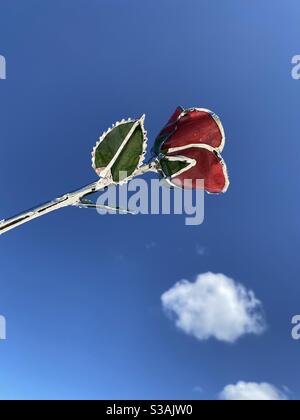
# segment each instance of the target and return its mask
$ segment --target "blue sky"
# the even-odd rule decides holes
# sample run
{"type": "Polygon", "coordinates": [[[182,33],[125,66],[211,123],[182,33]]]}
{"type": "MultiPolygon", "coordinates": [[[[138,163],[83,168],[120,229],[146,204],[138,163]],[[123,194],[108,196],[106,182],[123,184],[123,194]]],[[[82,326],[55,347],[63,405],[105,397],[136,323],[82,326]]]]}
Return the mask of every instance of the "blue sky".
{"type": "Polygon", "coordinates": [[[225,196],[206,196],[204,225],[196,227],[185,227],[183,216],[100,216],[96,213],[72,208],[41,219],[1,237],[0,313],[6,317],[8,339],[0,342],[0,398],[134,399],[151,398],[169,399],[216,398],[225,386],[240,381],[272,384],[279,389],[286,385],[291,391],[289,397],[298,399],[300,395],[299,365],[300,343],[291,339],[291,317],[300,313],[299,240],[299,116],[300,82],[291,78],[291,58],[300,52],[299,1],[273,1],[165,0],[154,6],[153,1],[123,0],[68,0],[59,1],[1,0],[0,31],[0,52],[7,60],[7,80],[0,80],[0,138],[1,143],[0,188],[1,194],[0,211],[3,218],[93,181],[95,177],[90,162],[90,152],[100,134],[120,118],[147,115],[146,124],[151,141],[177,105],[205,107],[214,110],[222,119],[227,135],[227,142],[223,154],[229,168],[231,187],[225,196]],[[254,292],[263,305],[267,328],[263,335],[248,334],[231,344],[213,338],[202,341],[179,330],[163,310],[160,296],[184,278],[193,283],[198,275],[207,272],[222,273],[254,292]],[[204,255],[199,255],[198,248],[205,248],[204,255]]]}

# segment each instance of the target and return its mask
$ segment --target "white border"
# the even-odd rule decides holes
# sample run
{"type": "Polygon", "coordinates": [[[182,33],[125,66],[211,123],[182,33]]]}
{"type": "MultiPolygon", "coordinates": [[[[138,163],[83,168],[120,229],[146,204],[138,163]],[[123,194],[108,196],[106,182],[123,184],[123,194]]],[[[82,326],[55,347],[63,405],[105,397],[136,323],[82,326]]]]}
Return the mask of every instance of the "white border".
{"type": "Polygon", "coordinates": [[[167,177],[171,179],[179,176],[183,173],[189,170],[197,164],[197,161],[194,159],[183,156],[166,156],[165,155],[164,160],[167,160],[171,162],[177,161],[181,162],[185,162],[189,164],[187,166],[171,176],[172,177],[167,177]]]}

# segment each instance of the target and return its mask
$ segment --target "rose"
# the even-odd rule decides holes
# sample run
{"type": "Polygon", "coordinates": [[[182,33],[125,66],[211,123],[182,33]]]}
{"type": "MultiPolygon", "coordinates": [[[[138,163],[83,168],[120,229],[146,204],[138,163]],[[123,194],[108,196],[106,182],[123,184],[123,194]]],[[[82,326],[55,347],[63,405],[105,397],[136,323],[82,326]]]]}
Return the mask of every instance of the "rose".
{"type": "MultiPolygon", "coordinates": [[[[179,106],[156,140],[153,150],[155,154],[149,162],[145,165],[145,156],[147,148],[147,133],[144,127],[145,115],[138,119],[129,119],[118,122],[102,135],[93,150],[92,155],[92,161],[93,167],[100,179],[93,183],[70,193],[64,195],[50,202],[6,220],[0,221],[0,235],[28,222],[56,210],[71,206],[87,208],[99,208],[96,204],[86,198],[87,197],[112,185],[119,185],[127,182],[150,171],[158,172],[174,186],[185,188],[203,188],[203,184],[198,184],[197,180],[204,180],[204,189],[210,193],[216,193],[225,192],[229,185],[226,166],[220,154],[224,147],[225,137],[222,125],[218,117],[210,111],[203,109],[193,108],[185,110],[179,106]]],[[[120,213],[120,209],[116,207],[110,209],[120,213]]],[[[126,213],[131,212],[125,209],[126,213]]]]}
{"type": "Polygon", "coordinates": [[[153,150],[159,161],[161,174],[173,185],[190,188],[197,188],[197,180],[204,179],[204,189],[210,193],[219,193],[224,192],[228,189],[229,183],[226,166],[220,154],[224,147],[225,141],[225,136],[223,127],[219,118],[212,112],[205,109],[193,108],[185,110],[179,106],[155,141],[155,145],[153,150]],[[186,180],[191,182],[187,185],[186,180]]]}

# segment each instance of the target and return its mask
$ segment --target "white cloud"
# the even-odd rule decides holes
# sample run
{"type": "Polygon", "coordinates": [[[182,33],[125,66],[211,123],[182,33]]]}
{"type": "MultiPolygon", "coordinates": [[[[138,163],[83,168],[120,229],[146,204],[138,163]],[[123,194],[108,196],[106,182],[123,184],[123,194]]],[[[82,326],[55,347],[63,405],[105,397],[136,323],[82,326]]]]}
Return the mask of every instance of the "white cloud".
{"type": "Polygon", "coordinates": [[[284,400],[288,399],[286,395],[281,391],[274,386],[270,384],[266,383],[247,383],[242,381],[234,385],[229,385],[224,388],[220,395],[220,399],[225,400],[243,400],[241,401],[250,400],[267,400],[271,401],[284,400]]]}
{"type": "Polygon", "coordinates": [[[177,327],[186,333],[195,337],[199,340],[206,340],[213,337],[221,341],[232,343],[245,334],[261,334],[265,328],[265,323],[262,311],[262,305],[256,298],[252,291],[247,291],[245,287],[231,279],[223,274],[204,273],[199,275],[194,283],[184,280],[177,283],[169,290],[163,294],[161,298],[163,307],[170,315],[174,316],[177,327]]]}

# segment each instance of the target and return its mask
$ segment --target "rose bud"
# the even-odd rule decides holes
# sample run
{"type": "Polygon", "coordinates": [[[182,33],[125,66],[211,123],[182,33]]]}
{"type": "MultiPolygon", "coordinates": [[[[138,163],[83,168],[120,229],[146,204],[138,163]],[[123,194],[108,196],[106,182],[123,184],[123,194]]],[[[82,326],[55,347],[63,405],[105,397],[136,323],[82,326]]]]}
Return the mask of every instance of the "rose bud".
{"type": "Polygon", "coordinates": [[[204,189],[209,193],[219,193],[224,192],[228,189],[229,183],[226,166],[220,154],[224,147],[225,141],[225,135],[223,127],[219,118],[212,112],[205,109],[193,108],[185,110],[179,106],[157,138],[153,150],[159,161],[161,173],[173,186],[187,188],[195,188],[199,187],[198,180],[204,180],[204,189]]]}

